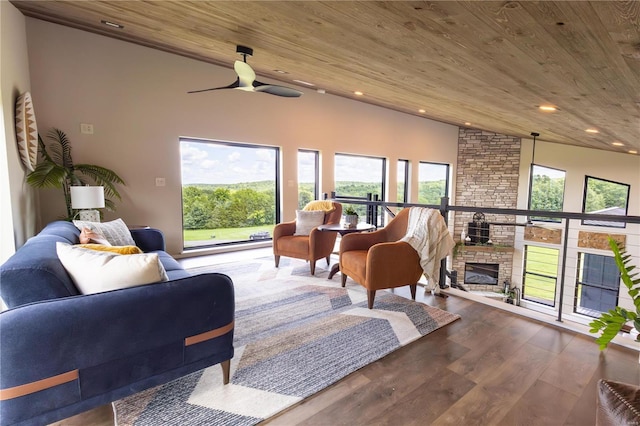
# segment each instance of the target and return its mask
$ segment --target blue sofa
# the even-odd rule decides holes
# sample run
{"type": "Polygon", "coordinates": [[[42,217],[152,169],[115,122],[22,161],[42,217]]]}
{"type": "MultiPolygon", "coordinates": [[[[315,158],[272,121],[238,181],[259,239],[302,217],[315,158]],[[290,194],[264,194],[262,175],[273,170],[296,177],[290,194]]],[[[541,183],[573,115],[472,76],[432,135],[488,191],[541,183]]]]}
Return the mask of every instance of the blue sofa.
{"type": "Polygon", "coordinates": [[[147,228],[130,230],[136,244],[144,251],[158,253],[170,281],[93,294],[81,295],[57,257],[56,242],[79,243],[79,232],[71,222],[56,221],[48,225],[36,236],[30,239],[0,267],[0,295],[9,309],[0,314],[0,425],[47,424],[113,401],[221,362],[225,385],[228,381],[230,360],[233,356],[234,292],[232,280],[224,274],[210,273],[190,276],[165,250],[164,236],[160,230],[147,228]]]}

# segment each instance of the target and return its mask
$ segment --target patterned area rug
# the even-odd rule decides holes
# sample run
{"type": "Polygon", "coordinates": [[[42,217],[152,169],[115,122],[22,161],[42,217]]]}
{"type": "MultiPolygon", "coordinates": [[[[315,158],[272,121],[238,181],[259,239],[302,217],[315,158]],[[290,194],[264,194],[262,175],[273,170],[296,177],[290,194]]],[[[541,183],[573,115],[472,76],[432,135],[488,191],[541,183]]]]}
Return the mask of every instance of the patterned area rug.
{"type": "Polygon", "coordinates": [[[367,309],[366,293],[360,285],[348,279],[346,288],[341,288],[339,275],[327,281],[328,271],[319,260],[315,276],[310,276],[308,262],[282,257],[279,268],[274,268],[273,259],[268,258],[194,269],[190,272],[222,272],[233,279],[236,296],[236,321],[234,339],[235,354],[231,364],[231,383],[223,387],[221,367],[216,365],[155,388],[131,396],[114,403],[117,425],[254,425],[334,383],[352,372],[429,333],[458,319],[458,315],[406,299],[386,291],[377,291],[374,310],[367,309]]]}

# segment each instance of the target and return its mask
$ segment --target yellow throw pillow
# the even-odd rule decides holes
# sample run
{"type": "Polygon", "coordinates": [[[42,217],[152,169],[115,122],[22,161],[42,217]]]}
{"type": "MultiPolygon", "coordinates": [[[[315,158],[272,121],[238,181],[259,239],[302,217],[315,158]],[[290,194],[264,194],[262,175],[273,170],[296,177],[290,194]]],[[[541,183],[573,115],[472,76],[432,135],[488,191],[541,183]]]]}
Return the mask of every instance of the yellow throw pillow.
{"type": "Polygon", "coordinates": [[[332,201],[328,200],[316,200],[308,203],[303,209],[305,211],[316,211],[320,210],[327,213],[334,210],[334,206],[332,201]]]}
{"type": "Polygon", "coordinates": [[[144,252],[136,246],[129,245],[123,246],[112,246],[100,244],[93,244],[89,243],[87,244],[79,244],[75,247],[79,247],[98,251],[102,251],[116,253],[124,255],[135,254],[140,254],[144,252]]]}

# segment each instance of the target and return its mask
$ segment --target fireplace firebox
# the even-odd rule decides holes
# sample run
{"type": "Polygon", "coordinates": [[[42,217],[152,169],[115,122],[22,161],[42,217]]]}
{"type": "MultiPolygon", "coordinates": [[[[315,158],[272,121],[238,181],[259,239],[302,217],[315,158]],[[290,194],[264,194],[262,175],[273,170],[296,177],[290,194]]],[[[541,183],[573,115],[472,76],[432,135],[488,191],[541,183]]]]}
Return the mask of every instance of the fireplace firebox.
{"type": "Polygon", "coordinates": [[[466,284],[494,285],[498,285],[499,269],[499,264],[485,263],[465,263],[464,282],[466,284]]]}

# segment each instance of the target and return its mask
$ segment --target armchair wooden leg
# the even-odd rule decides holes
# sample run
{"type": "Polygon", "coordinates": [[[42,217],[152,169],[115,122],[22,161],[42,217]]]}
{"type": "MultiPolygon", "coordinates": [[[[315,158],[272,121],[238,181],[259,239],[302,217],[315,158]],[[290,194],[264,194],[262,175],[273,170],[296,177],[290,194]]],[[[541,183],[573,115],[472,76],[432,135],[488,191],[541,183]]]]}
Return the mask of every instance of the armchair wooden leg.
{"type": "Polygon", "coordinates": [[[417,284],[412,284],[411,286],[410,284],[410,289],[412,300],[414,300],[415,302],[416,296],[417,284]]]}
{"type": "Polygon", "coordinates": [[[331,265],[330,264],[330,255],[326,257],[327,266],[331,265]]]}
{"type": "Polygon", "coordinates": [[[344,288],[346,284],[347,276],[346,274],[342,273],[341,274],[341,286],[344,288]]]}
{"type": "Polygon", "coordinates": [[[223,384],[226,385],[229,383],[230,377],[230,364],[231,360],[225,360],[220,363],[223,373],[223,384]]]}
{"type": "Polygon", "coordinates": [[[376,291],[377,290],[367,290],[367,294],[368,306],[369,309],[373,309],[374,302],[376,291]]]}
{"type": "Polygon", "coordinates": [[[315,270],[316,262],[317,261],[313,260],[308,262],[310,262],[310,270],[312,277],[315,273],[315,270]]]}
{"type": "Polygon", "coordinates": [[[277,268],[279,265],[280,255],[274,255],[275,261],[275,267],[277,268]]]}

